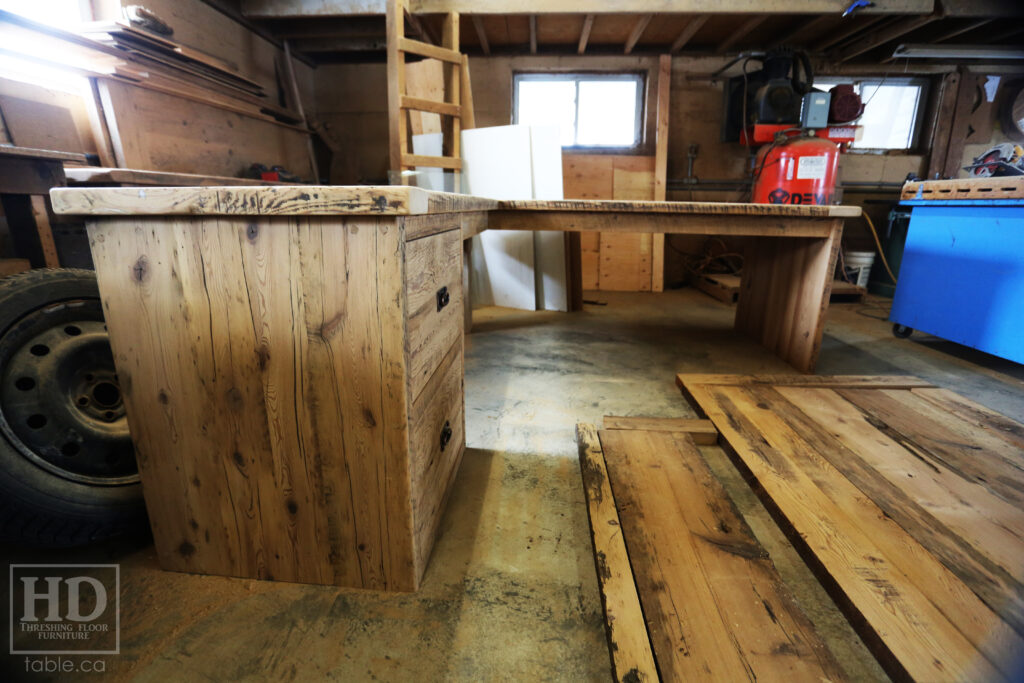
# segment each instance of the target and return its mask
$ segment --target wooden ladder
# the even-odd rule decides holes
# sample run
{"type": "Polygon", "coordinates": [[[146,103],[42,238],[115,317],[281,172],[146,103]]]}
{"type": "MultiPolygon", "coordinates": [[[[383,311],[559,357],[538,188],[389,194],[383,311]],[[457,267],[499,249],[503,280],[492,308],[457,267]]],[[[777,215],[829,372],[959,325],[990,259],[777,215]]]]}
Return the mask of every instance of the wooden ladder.
{"type": "Polygon", "coordinates": [[[461,120],[463,116],[463,102],[460,94],[466,57],[459,52],[459,14],[453,11],[445,16],[442,46],[405,37],[405,0],[387,0],[387,67],[390,167],[392,184],[409,184],[409,177],[404,171],[416,167],[434,167],[451,170],[455,173],[455,191],[459,192],[462,166],[460,147],[461,120]],[[413,97],[406,93],[405,54],[414,54],[425,58],[441,60],[444,64],[445,82],[443,101],[413,97]],[[415,155],[409,152],[408,110],[436,113],[451,120],[442,126],[444,156],[415,155]]]}

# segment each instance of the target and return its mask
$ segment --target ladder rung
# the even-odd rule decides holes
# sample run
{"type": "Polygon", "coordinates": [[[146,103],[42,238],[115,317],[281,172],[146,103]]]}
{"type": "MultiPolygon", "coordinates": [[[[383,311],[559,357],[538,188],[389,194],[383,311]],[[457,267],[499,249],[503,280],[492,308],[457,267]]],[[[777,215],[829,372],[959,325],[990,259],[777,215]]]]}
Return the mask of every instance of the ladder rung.
{"type": "Polygon", "coordinates": [[[436,167],[457,170],[462,170],[462,161],[460,158],[439,156],[430,156],[410,154],[402,154],[402,163],[403,167],[436,167]]]}
{"type": "Polygon", "coordinates": [[[409,96],[402,96],[400,108],[420,111],[433,112],[439,114],[458,117],[461,116],[461,107],[456,104],[409,96]]]}
{"type": "Polygon", "coordinates": [[[457,51],[406,38],[402,38],[399,42],[398,49],[401,51],[420,55],[429,58],[437,59],[457,64],[461,64],[462,60],[462,54],[457,51]]]}

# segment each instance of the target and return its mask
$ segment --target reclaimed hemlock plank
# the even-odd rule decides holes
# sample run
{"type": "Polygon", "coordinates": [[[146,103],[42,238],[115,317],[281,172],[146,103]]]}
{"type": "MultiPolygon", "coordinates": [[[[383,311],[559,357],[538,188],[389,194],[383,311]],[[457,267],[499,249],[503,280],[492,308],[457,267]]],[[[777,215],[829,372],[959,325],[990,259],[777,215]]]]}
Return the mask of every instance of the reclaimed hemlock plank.
{"type": "MultiPolygon", "coordinates": [[[[433,533],[432,524],[413,529],[414,519],[436,513],[413,509],[414,502],[430,497],[410,475],[410,416],[405,338],[405,242],[395,218],[292,217],[242,218],[107,218],[89,224],[90,240],[116,364],[121,379],[158,555],[164,569],[391,590],[412,590],[418,587],[424,554],[433,533]]],[[[461,456],[461,442],[455,442],[445,458],[461,456]]]]}
{"type": "Polygon", "coordinates": [[[599,433],[625,540],[661,676],[666,680],[784,680],[801,681],[842,680],[846,678],[809,622],[790,597],[772,563],[687,434],[616,429],[599,433]]]}
{"type": "Polygon", "coordinates": [[[697,445],[713,445],[717,442],[718,432],[710,420],[704,419],[606,416],[603,419],[603,430],[631,430],[664,431],[689,434],[697,445]]]}
{"type": "Polygon", "coordinates": [[[577,438],[581,470],[596,564],[615,681],[660,681],[623,536],[616,504],[609,484],[607,468],[596,428],[590,424],[577,424],[577,438]]]}
{"type": "MultiPolygon", "coordinates": [[[[970,423],[936,410],[938,404],[920,396],[943,391],[908,378],[849,377],[679,376],[678,382],[721,431],[739,468],[756,481],[760,495],[892,676],[922,680],[1008,680],[1015,676],[1013,657],[1024,650],[1020,624],[1021,515],[999,482],[990,487],[988,477],[1020,481],[1017,471],[970,438],[970,423]]],[[[1005,443],[992,429],[982,437],[1005,443]]],[[[945,391],[938,400],[952,401],[945,391]]],[[[989,416],[970,410],[985,421],[989,416]]]]}
{"type": "Polygon", "coordinates": [[[449,350],[463,335],[463,319],[461,283],[462,277],[462,240],[460,230],[450,230],[439,234],[407,242],[406,249],[407,274],[406,279],[407,317],[406,340],[409,362],[410,395],[414,398],[418,396],[449,350]],[[443,306],[438,298],[443,287],[447,297],[443,306]]]}
{"type": "MultiPolygon", "coordinates": [[[[936,410],[933,420],[920,411],[909,391],[778,388],[779,393],[800,411],[784,406],[788,418],[814,445],[816,449],[892,518],[920,542],[1018,632],[1024,631],[1024,508],[999,496],[989,487],[998,487],[999,473],[992,472],[991,484],[970,476],[941,450],[965,442],[945,425],[957,420],[936,410]],[[871,394],[886,398],[875,411],[866,409],[871,394]],[[927,437],[901,427],[907,419],[920,425],[927,437]],[[907,457],[909,450],[919,457],[907,457]]],[[[971,459],[983,462],[996,459],[978,453],[972,443],[971,459]]],[[[1024,463],[1024,453],[1022,449],[1017,469],[1024,463]]],[[[1005,466],[1000,462],[987,462],[1001,469],[1005,466]]]]}

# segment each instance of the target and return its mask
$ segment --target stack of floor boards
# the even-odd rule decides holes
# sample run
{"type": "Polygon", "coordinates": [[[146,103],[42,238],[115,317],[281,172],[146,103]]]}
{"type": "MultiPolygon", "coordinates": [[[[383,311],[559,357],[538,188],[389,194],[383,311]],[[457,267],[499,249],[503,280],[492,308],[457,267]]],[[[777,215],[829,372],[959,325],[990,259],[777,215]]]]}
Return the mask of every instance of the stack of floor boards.
{"type": "Polygon", "coordinates": [[[911,377],[860,377],[680,375],[677,380],[684,393],[718,428],[736,465],[750,478],[769,509],[892,676],[922,681],[1021,680],[1024,650],[1024,426],[957,395],[911,377]]]}
{"type": "Polygon", "coordinates": [[[843,681],[844,675],[805,616],[791,599],[772,563],[703,460],[690,434],[680,430],[692,430],[707,442],[707,427],[694,420],[641,420],[633,430],[620,418],[605,418],[606,425],[617,427],[597,433],[593,425],[578,425],[581,463],[616,681],[676,680],[767,681],[843,681]]]}

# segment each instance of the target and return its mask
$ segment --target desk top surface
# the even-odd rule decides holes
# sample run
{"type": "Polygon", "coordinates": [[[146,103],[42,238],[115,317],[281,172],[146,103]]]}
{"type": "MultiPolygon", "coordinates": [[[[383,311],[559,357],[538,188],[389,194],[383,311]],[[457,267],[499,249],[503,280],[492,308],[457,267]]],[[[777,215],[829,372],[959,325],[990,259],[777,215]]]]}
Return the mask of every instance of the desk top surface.
{"type": "Polygon", "coordinates": [[[692,215],[735,215],[802,218],[853,217],[860,215],[860,208],[852,206],[813,206],[736,203],[630,201],[612,200],[531,200],[501,201],[468,195],[434,192],[407,186],[261,186],[257,187],[200,187],[56,188],[51,191],[53,210],[59,214],[124,216],[139,215],[353,215],[404,216],[481,211],[621,213],[646,213],[692,215]]]}

